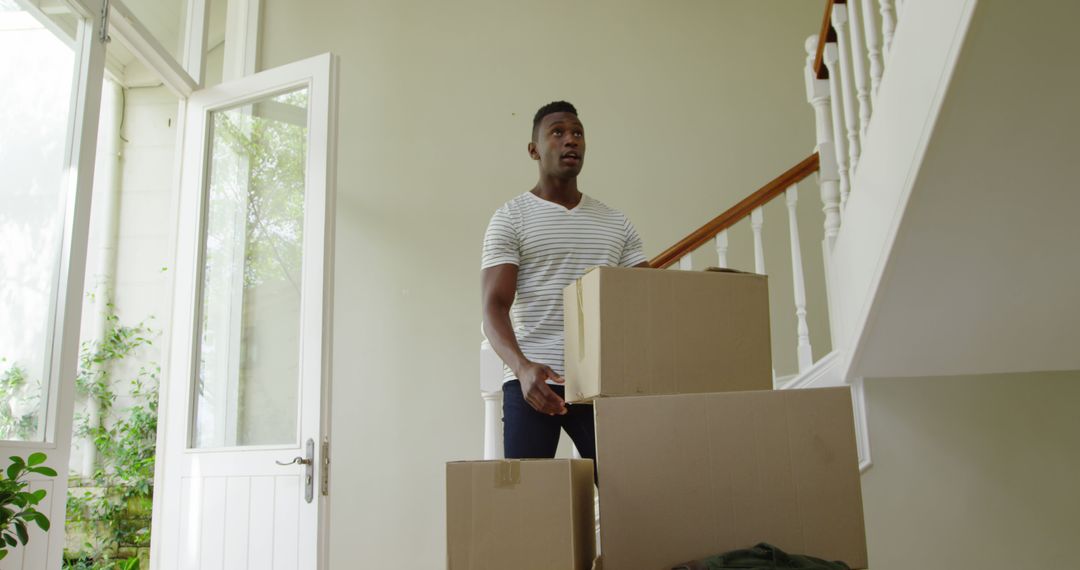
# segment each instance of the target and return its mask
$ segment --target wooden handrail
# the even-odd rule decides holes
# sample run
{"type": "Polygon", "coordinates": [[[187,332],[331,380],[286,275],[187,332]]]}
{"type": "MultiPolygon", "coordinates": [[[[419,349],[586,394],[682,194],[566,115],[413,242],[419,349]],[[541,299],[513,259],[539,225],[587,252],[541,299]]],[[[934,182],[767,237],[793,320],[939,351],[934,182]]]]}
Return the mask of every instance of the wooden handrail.
{"type": "Polygon", "coordinates": [[[732,207],[684,238],[650,261],[650,266],[656,268],[666,268],[715,237],[719,233],[729,228],[747,216],[754,210],[764,205],[785,191],[792,185],[801,181],[819,169],[819,155],[814,153],[732,207]]]}
{"type": "Polygon", "coordinates": [[[835,4],[846,4],[847,0],[829,0],[826,6],[822,26],[819,35],[817,49],[814,62],[814,68],[817,79],[822,80],[829,78],[828,70],[824,63],[823,59],[825,47],[827,43],[833,43],[837,42],[835,29],[831,26],[831,19],[832,9],[835,4]]]}

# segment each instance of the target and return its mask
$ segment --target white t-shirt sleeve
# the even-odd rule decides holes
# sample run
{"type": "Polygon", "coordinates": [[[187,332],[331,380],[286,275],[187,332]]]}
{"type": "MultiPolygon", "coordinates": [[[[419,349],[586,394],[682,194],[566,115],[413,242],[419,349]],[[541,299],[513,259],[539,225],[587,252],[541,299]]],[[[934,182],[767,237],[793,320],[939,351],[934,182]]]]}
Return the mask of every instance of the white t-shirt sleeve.
{"type": "Polygon", "coordinates": [[[627,218],[625,224],[626,238],[619,264],[622,267],[633,267],[648,260],[643,252],[643,246],[642,241],[632,223],[627,218]]]}
{"type": "Polygon", "coordinates": [[[482,256],[482,269],[504,264],[520,265],[520,245],[519,234],[514,224],[508,208],[504,206],[496,211],[490,221],[484,236],[482,256]]]}

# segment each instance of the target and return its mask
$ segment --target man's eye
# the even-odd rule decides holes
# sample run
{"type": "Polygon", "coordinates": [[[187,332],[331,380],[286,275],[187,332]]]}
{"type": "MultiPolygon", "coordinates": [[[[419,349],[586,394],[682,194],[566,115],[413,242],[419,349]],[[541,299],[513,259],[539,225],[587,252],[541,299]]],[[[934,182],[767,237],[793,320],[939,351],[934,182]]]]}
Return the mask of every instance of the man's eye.
{"type": "Polygon", "coordinates": [[[578,131],[573,133],[575,137],[580,138],[584,137],[583,136],[583,132],[578,131]]]}
{"type": "Polygon", "coordinates": [[[554,130],[552,134],[555,136],[562,136],[563,132],[564,131],[558,130],[554,130]]]}

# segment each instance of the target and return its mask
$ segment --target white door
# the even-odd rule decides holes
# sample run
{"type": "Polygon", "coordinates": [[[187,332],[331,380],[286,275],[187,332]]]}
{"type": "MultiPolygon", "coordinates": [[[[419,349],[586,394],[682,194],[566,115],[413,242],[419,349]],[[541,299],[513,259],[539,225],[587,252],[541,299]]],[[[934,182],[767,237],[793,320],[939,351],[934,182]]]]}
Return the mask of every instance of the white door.
{"type": "Polygon", "coordinates": [[[173,325],[168,370],[162,395],[154,512],[152,565],[163,570],[311,570],[322,568],[325,531],[328,430],[324,418],[329,378],[333,197],[333,56],[325,54],[194,93],[187,102],[178,226],[173,325]]]}

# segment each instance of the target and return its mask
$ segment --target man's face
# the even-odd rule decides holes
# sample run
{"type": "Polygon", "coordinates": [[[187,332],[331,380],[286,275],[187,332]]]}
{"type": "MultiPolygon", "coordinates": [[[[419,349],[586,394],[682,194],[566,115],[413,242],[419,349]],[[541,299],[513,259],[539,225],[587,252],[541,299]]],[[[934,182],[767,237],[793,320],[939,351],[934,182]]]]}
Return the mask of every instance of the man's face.
{"type": "Polygon", "coordinates": [[[585,153],[585,142],[583,125],[575,114],[567,112],[551,113],[543,118],[537,130],[536,140],[529,143],[529,155],[539,162],[541,172],[560,178],[569,178],[576,177],[582,169],[585,153]]]}

